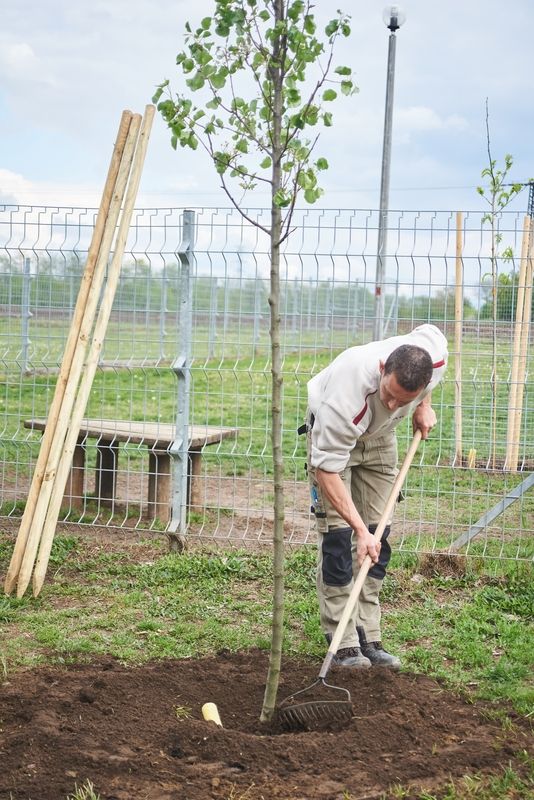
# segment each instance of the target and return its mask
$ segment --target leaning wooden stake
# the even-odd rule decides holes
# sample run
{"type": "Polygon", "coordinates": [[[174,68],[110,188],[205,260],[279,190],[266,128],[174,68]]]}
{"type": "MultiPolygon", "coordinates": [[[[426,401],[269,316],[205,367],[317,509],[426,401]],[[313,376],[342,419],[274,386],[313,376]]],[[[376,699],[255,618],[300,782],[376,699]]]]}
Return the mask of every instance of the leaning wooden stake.
{"type": "Polygon", "coordinates": [[[52,401],[50,406],[47,425],[42,440],[25,507],[4,585],[5,593],[10,594],[15,587],[18,577],[49,456],[64,398],[76,351],[79,346],[79,338],[104,233],[132,114],[126,110],[122,115],[96,221],[78,296],[52,401]]]}
{"type": "Polygon", "coordinates": [[[455,277],[456,281],[455,292],[455,443],[456,449],[454,465],[462,466],[463,460],[462,425],[462,356],[461,352],[462,344],[463,298],[463,260],[462,256],[463,248],[462,228],[463,216],[461,212],[456,213],[456,254],[455,277]]]}
{"type": "Polygon", "coordinates": [[[130,172],[140,121],[140,114],[132,116],[102,240],[94,276],[86,305],[84,318],[79,337],[79,345],[75,353],[61,408],[42,481],[17,580],[17,596],[21,597],[29,585],[49,504],[52,491],[55,484],[63,447],[71,421],[71,416],[84,366],[88,345],[105,279],[107,266],[130,172]]]}
{"type": "Polygon", "coordinates": [[[108,277],[83,375],[60,460],[47,514],[42,531],[39,553],[33,577],[33,592],[35,597],[39,594],[44,582],[59,512],[81,424],[85,411],[98,363],[114,300],[132,216],[134,209],[155,111],[155,107],[151,105],[146,107],[133,162],[123,212],[115,245],[113,258],[108,273],[108,277]]]}
{"type": "Polygon", "coordinates": [[[529,217],[525,216],[524,222],[516,302],[514,332],[509,395],[506,445],[505,468],[512,471],[517,471],[517,459],[514,460],[516,419],[519,411],[518,404],[519,367],[523,333],[524,303],[526,284],[527,261],[529,241],[530,221],[529,217]]]}

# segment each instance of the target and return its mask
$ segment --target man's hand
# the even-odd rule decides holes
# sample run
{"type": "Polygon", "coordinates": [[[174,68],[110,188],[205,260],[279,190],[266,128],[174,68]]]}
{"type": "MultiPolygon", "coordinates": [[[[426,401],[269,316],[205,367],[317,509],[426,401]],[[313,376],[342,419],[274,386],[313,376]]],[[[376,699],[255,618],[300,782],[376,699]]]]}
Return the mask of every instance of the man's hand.
{"type": "Polygon", "coordinates": [[[377,563],[379,556],[381,544],[377,542],[374,536],[366,528],[361,532],[356,532],[357,542],[357,557],[358,565],[361,566],[366,556],[369,555],[373,563],[377,563]]]}
{"type": "Polygon", "coordinates": [[[425,398],[416,408],[413,414],[412,419],[413,431],[420,430],[421,432],[422,439],[427,439],[430,432],[437,422],[437,417],[432,407],[429,399],[425,398]]]}

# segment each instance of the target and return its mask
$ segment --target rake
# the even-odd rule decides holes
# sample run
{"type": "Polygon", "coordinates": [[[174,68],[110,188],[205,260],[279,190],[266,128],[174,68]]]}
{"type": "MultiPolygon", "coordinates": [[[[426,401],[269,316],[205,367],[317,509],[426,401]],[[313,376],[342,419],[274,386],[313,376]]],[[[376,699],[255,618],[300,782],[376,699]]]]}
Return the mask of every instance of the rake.
{"type": "MultiPolygon", "coordinates": [[[[311,684],[285,698],[280,704],[277,711],[278,721],[281,727],[287,730],[315,730],[328,727],[333,724],[342,724],[351,721],[353,710],[350,692],[345,688],[327,683],[326,678],[355,607],[364,582],[372,563],[371,559],[367,554],[361,566],[316,680],[311,684]],[[326,696],[322,697],[314,690],[319,686],[321,691],[326,690],[326,696]]],[[[374,535],[375,540],[379,543],[392,512],[421,438],[421,433],[418,429],[414,435],[390,494],[374,535]]]]}

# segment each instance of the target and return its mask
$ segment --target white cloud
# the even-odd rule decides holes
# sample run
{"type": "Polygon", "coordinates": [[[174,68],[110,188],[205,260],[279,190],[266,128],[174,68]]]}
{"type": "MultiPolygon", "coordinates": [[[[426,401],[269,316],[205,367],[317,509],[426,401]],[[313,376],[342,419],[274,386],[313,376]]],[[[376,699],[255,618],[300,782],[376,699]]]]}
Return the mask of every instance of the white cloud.
{"type": "Polygon", "coordinates": [[[440,116],[434,109],[424,106],[410,106],[412,107],[397,108],[394,112],[394,122],[396,131],[400,136],[407,137],[412,133],[428,132],[435,131],[465,131],[469,126],[468,121],[460,115],[454,114],[444,116],[440,116]]]}
{"type": "Polygon", "coordinates": [[[41,61],[37,56],[33,48],[28,42],[22,41],[0,42],[0,71],[4,76],[4,81],[5,79],[19,83],[20,81],[53,84],[53,80],[41,61]]]}
{"type": "Polygon", "coordinates": [[[22,197],[30,196],[34,188],[33,184],[22,176],[9,170],[0,168],[0,202],[7,204],[16,204],[20,202],[22,197]]]}

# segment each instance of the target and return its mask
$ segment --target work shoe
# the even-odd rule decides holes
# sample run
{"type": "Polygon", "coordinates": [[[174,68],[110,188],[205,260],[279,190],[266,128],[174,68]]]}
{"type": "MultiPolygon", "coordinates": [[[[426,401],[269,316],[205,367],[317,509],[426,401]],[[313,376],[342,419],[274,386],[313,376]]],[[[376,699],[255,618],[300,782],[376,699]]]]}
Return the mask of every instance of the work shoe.
{"type": "Polygon", "coordinates": [[[401,662],[399,658],[389,653],[385,650],[380,642],[368,642],[361,647],[361,651],[366,659],[374,666],[382,666],[397,670],[401,668],[401,662]]]}
{"type": "Polygon", "coordinates": [[[332,661],[333,665],[338,666],[349,667],[361,669],[365,669],[371,667],[371,661],[363,655],[361,649],[358,647],[346,647],[338,650],[332,661]]]}

